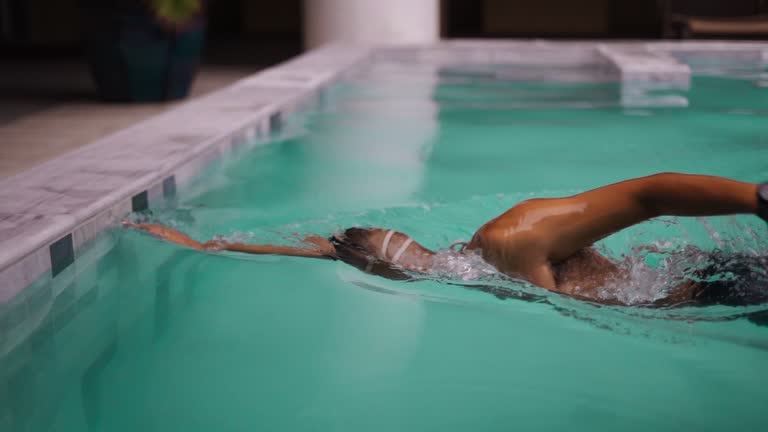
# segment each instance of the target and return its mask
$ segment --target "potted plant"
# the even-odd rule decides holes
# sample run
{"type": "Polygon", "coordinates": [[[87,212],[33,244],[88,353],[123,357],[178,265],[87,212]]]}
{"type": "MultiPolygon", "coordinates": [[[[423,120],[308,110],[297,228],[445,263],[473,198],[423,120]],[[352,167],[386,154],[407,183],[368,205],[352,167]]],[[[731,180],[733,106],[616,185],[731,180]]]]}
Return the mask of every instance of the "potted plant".
{"type": "Polygon", "coordinates": [[[180,99],[187,95],[196,74],[204,39],[205,23],[205,0],[82,0],[87,50],[92,74],[100,97],[105,100],[119,102],[148,102],[180,99]]]}

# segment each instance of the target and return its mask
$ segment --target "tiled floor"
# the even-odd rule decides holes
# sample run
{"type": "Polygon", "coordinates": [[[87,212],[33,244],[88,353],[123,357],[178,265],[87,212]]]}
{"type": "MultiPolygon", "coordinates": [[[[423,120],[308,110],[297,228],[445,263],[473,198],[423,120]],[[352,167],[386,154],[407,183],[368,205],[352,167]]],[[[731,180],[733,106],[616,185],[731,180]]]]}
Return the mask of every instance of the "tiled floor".
{"type": "MultiPolygon", "coordinates": [[[[0,71],[0,179],[12,176],[28,168],[87,144],[104,136],[176,106],[182,102],[149,104],[111,104],[98,101],[86,63],[76,57],[52,60],[31,59],[4,61],[0,71]]],[[[226,86],[267,66],[295,54],[296,49],[288,48],[276,49],[272,47],[259,53],[259,47],[232,52],[220,50],[208,55],[216,60],[202,65],[192,90],[192,98],[226,86]]]]}

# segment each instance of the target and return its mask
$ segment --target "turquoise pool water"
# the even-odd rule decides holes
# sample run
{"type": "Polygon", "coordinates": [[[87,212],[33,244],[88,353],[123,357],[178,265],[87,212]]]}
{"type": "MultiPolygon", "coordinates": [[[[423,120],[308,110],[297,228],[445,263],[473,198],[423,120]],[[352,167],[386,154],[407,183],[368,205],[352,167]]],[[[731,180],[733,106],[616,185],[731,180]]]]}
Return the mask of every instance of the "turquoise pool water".
{"type": "MultiPolygon", "coordinates": [[[[337,262],[202,253],[167,244],[140,233],[115,228],[53,282],[42,281],[0,309],[0,431],[415,430],[760,430],[768,420],[768,329],[738,317],[766,306],[655,310],[626,307],[598,307],[519,284],[498,281],[504,290],[538,295],[540,301],[505,300],[463,286],[459,276],[405,283],[370,276],[337,262]]],[[[697,72],[690,90],[665,91],[688,101],[688,107],[621,107],[619,83],[601,82],[590,68],[564,68],[559,83],[536,79],[553,73],[532,67],[435,67],[386,63],[375,64],[323,94],[316,107],[289,119],[282,133],[264,145],[241,151],[207,170],[164,209],[140,217],[173,225],[203,240],[217,234],[250,242],[292,242],[307,233],[330,234],[350,225],[382,226],[405,231],[430,248],[444,247],[454,240],[468,239],[483,222],[525,198],[570,194],[619,180],[664,171],[707,173],[751,181],[768,180],[768,91],[764,66],[687,57],[697,72]]],[[[609,237],[599,246],[611,256],[632,255],[634,247],[652,243],[671,251],[689,246],[732,253],[765,254],[768,250],[767,230],[755,217],[653,221],[609,237]]],[[[665,283],[664,269],[648,265],[624,292],[638,296],[665,283]]]]}

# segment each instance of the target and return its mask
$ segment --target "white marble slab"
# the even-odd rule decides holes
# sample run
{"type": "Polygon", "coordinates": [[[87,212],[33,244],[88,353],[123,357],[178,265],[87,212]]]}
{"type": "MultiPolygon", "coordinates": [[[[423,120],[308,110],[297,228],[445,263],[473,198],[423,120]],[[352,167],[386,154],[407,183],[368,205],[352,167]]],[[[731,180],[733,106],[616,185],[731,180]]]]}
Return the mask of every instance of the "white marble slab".
{"type": "Polygon", "coordinates": [[[645,82],[676,82],[682,85],[689,85],[690,81],[691,71],[689,66],[680,62],[670,55],[662,50],[650,50],[647,46],[627,45],[601,45],[599,50],[617,69],[620,74],[622,81],[645,82]]]}

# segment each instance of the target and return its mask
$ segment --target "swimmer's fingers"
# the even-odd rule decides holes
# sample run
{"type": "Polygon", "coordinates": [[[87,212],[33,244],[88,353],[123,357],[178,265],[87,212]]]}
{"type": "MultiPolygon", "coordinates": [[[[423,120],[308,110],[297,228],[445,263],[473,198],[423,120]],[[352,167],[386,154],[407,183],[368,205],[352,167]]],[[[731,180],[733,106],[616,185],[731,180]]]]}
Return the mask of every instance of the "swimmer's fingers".
{"type": "Polygon", "coordinates": [[[133,228],[145,231],[154,236],[167,241],[183,245],[197,249],[200,249],[202,245],[185,234],[174,229],[157,224],[153,224],[141,223],[137,224],[129,222],[128,223],[124,222],[124,225],[133,228]]]}
{"type": "Polygon", "coordinates": [[[149,232],[155,234],[167,230],[167,228],[161,225],[156,224],[140,223],[136,223],[131,221],[127,219],[123,219],[121,222],[124,227],[137,229],[149,232]]]}
{"type": "Polygon", "coordinates": [[[169,229],[163,226],[155,224],[138,223],[134,223],[127,220],[122,220],[123,226],[136,229],[145,231],[151,234],[161,238],[167,238],[169,233],[169,229]]]}
{"type": "Polygon", "coordinates": [[[127,219],[123,219],[122,218],[121,223],[124,227],[135,228],[140,228],[139,225],[127,219]]]}

